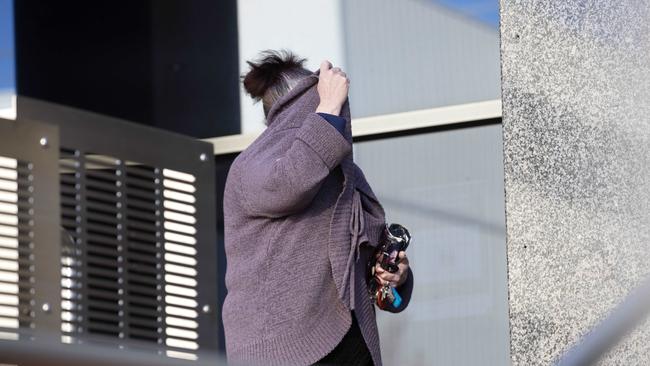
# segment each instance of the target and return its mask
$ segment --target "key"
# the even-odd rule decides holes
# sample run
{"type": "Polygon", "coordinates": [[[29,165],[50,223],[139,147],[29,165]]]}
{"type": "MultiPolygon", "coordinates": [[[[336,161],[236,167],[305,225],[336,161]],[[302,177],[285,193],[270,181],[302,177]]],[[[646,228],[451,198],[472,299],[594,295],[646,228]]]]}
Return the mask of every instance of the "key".
{"type": "Polygon", "coordinates": [[[395,296],[393,294],[393,288],[389,286],[386,286],[386,297],[389,303],[392,304],[393,304],[395,300],[395,296]]]}

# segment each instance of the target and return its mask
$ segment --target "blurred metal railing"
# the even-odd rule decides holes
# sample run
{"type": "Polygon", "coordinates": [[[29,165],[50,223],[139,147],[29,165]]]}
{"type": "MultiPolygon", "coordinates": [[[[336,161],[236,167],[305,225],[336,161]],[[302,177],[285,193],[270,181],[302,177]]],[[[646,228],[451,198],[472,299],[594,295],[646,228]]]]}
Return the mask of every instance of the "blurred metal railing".
{"type": "Polygon", "coordinates": [[[609,350],[622,340],[626,335],[642,323],[650,313],[650,276],[641,285],[629,293],[625,300],[621,303],[602,321],[588,333],[574,346],[565,353],[559,360],[556,365],[559,366],[582,366],[593,365],[609,350]]]}
{"type": "Polygon", "coordinates": [[[84,366],[88,365],[99,366],[199,366],[217,366],[226,365],[225,359],[212,353],[207,354],[199,353],[196,361],[190,361],[169,358],[141,351],[124,349],[120,349],[95,345],[68,345],[52,341],[16,341],[0,340],[0,364],[5,365],[32,366],[84,366]]]}

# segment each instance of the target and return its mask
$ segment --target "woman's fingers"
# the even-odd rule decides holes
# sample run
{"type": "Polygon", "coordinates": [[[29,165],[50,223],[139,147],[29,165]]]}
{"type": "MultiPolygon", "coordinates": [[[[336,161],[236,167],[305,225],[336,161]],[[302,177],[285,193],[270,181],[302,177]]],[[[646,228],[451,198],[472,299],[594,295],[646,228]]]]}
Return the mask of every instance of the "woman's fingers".
{"type": "Polygon", "coordinates": [[[400,273],[391,273],[387,271],[379,272],[378,270],[375,274],[375,276],[385,281],[389,282],[393,282],[397,283],[399,281],[400,277],[400,273]]]}
{"type": "Polygon", "coordinates": [[[329,70],[332,68],[332,64],[327,60],[323,60],[321,63],[320,67],[321,73],[326,72],[324,71],[329,70]]]}
{"type": "Polygon", "coordinates": [[[393,287],[397,287],[398,282],[397,280],[389,279],[382,278],[381,276],[377,275],[375,275],[375,276],[383,286],[387,284],[393,287]]]}
{"type": "Polygon", "coordinates": [[[399,256],[398,254],[400,264],[405,264],[407,267],[409,264],[409,260],[407,256],[405,251],[403,251],[399,252],[399,256]]]}
{"type": "Polygon", "coordinates": [[[376,278],[382,286],[388,284],[389,284],[389,282],[384,280],[377,276],[376,277],[376,278]]]}
{"type": "Polygon", "coordinates": [[[317,88],[320,99],[320,103],[315,112],[322,112],[336,115],[340,115],[340,111],[348,96],[349,86],[349,81],[345,73],[343,73],[339,67],[332,68],[332,64],[325,59],[321,64],[318,87],[317,88]]]}
{"type": "Polygon", "coordinates": [[[403,251],[398,253],[399,260],[398,271],[394,273],[388,271],[381,267],[378,262],[375,266],[375,277],[380,281],[382,285],[388,284],[394,287],[397,287],[404,283],[408,274],[409,262],[405,252],[403,251]]]}
{"type": "Polygon", "coordinates": [[[347,74],[339,67],[335,67],[331,68],[331,70],[332,72],[341,76],[347,79],[347,74]]]}
{"type": "Polygon", "coordinates": [[[391,282],[386,280],[382,278],[378,275],[376,273],[375,277],[380,283],[382,285],[386,285],[386,284],[390,285],[391,283],[391,282]]]}

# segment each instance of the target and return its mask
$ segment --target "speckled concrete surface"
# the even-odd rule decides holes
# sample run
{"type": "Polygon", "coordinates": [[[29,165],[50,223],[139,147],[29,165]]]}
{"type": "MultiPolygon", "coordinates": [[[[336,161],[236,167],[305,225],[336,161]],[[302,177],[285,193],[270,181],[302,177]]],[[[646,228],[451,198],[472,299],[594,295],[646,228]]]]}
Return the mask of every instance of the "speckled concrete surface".
{"type": "MultiPolygon", "coordinates": [[[[570,0],[501,0],[501,35],[508,258],[512,365],[549,365],[600,320],[637,284],[650,273],[650,1],[570,0]]],[[[602,365],[650,365],[650,323],[645,323],[604,357],[602,365]]]]}

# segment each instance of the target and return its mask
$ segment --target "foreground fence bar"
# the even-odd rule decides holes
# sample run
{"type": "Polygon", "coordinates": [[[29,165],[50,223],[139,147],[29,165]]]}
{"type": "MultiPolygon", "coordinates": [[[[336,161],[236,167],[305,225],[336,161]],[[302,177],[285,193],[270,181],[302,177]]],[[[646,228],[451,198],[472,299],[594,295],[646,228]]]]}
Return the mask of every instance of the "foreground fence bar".
{"type": "Polygon", "coordinates": [[[640,325],[650,312],[650,276],[641,285],[631,292],[625,300],[618,306],[614,309],[612,313],[599,324],[561,358],[556,366],[581,366],[592,365],[601,358],[604,354],[621,340],[631,331],[635,328],[640,325]]]}
{"type": "Polygon", "coordinates": [[[117,350],[113,347],[103,347],[91,345],[67,345],[56,342],[32,341],[10,341],[0,340],[0,364],[14,364],[22,366],[80,366],[84,365],[103,366],[112,366],[116,365],[127,366],[183,366],[187,365],[198,366],[217,366],[226,365],[225,360],[212,354],[208,355],[201,354],[197,361],[188,361],[153,355],[148,352],[141,352],[129,350],[117,350]]]}

